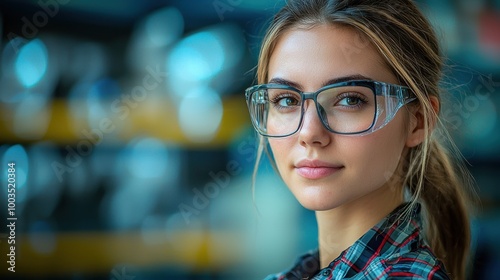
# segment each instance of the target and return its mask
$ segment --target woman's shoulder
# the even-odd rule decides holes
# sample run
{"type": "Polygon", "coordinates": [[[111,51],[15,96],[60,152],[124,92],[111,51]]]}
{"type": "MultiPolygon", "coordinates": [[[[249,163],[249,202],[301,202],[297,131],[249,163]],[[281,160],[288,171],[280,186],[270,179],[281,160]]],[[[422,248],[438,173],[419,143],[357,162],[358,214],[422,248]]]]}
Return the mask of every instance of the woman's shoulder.
{"type": "Polygon", "coordinates": [[[431,279],[435,280],[444,279],[450,279],[450,277],[446,271],[442,262],[435,257],[428,247],[420,247],[422,248],[401,254],[393,254],[386,258],[379,258],[373,261],[366,270],[365,274],[366,278],[371,279],[370,276],[377,276],[372,279],[431,279]]]}
{"type": "Polygon", "coordinates": [[[401,279],[416,279],[449,280],[450,278],[443,265],[426,246],[421,246],[411,251],[399,252],[395,252],[389,255],[382,255],[374,256],[365,268],[360,270],[354,266],[348,268],[339,264],[335,270],[329,267],[318,271],[316,266],[310,266],[316,262],[312,262],[309,258],[316,256],[313,254],[307,254],[299,258],[299,262],[290,271],[269,275],[264,280],[319,279],[331,279],[332,276],[341,272],[337,269],[342,269],[343,278],[356,279],[401,279]],[[312,268],[305,272],[304,268],[312,268]]]}

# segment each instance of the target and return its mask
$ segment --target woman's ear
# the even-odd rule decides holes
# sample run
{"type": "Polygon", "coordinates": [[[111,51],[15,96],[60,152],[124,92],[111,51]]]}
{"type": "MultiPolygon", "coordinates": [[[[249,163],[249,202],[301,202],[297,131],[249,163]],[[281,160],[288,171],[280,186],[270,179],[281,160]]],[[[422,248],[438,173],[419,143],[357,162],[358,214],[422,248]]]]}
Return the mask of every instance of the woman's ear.
{"type": "Polygon", "coordinates": [[[435,96],[430,96],[429,100],[432,110],[428,116],[428,121],[427,134],[426,132],[426,127],[424,117],[424,108],[421,104],[417,106],[415,110],[411,110],[410,123],[408,129],[408,134],[406,142],[406,147],[414,147],[422,143],[425,139],[426,135],[431,133],[435,126],[437,121],[437,117],[439,113],[440,104],[438,98],[435,96]]]}

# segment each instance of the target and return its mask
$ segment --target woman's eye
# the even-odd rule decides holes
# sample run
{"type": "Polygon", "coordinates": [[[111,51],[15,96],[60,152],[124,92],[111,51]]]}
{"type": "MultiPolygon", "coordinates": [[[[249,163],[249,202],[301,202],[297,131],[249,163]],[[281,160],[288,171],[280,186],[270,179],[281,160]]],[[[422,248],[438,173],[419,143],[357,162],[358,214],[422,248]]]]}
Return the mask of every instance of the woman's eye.
{"type": "Polygon", "coordinates": [[[284,98],[280,98],[277,103],[279,106],[286,107],[295,106],[299,105],[299,104],[298,100],[292,97],[282,97],[284,98]]]}
{"type": "Polygon", "coordinates": [[[366,102],[359,96],[345,96],[338,101],[337,105],[342,106],[349,106],[347,107],[355,106],[359,106],[366,102]]]}
{"type": "Polygon", "coordinates": [[[357,97],[344,97],[339,103],[340,105],[349,106],[353,106],[357,105],[362,101],[357,97]]]}
{"type": "Polygon", "coordinates": [[[271,101],[277,106],[281,107],[281,108],[297,106],[300,106],[300,100],[293,96],[278,96],[271,101]]]}

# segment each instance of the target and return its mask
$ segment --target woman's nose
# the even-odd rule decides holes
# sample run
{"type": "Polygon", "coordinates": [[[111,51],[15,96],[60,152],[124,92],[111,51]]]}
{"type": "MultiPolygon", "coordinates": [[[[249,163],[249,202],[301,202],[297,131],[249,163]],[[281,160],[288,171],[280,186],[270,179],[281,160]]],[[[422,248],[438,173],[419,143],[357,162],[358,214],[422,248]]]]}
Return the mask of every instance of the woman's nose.
{"type": "Polygon", "coordinates": [[[301,145],[306,146],[317,146],[321,147],[325,146],[329,144],[331,140],[331,134],[324,126],[320,118],[313,100],[308,100],[304,106],[304,113],[301,127],[299,131],[299,141],[301,145]]]}

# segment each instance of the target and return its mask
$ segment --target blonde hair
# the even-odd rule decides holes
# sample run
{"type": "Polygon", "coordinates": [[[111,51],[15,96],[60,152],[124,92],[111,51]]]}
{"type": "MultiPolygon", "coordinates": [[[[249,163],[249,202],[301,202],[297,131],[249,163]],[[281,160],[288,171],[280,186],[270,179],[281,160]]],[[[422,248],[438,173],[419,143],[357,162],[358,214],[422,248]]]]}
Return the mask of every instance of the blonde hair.
{"type": "MultiPolygon", "coordinates": [[[[291,27],[302,26],[311,26],[319,24],[340,24],[352,28],[361,34],[376,48],[401,83],[409,87],[418,98],[417,106],[421,107],[426,133],[424,142],[409,150],[402,162],[403,174],[402,182],[406,192],[410,194],[410,208],[418,202],[422,204],[424,211],[425,237],[435,254],[444,264],[453,279],[465,279],[471,237],[468,205],[472,203],[471,178],[466,168],[453,158],[433,135],[435,124],[441,124],[438,115],[434,109],[429,97],[433,96],[440,100],[439,87],[443,64],[438,42],[432,27],[413,2],[407,0],[288,0],[287,4],[277,13],[267,32],[262,45],[257,68],[257,79],[259,84],[267,82],[268,68],[269,61],[280,35],[291,27]]],[[[256,167],[254,171],[254,182],[262,152],[267,151],[265,138],[260,137],[256,167]]],[[[459,154],[452,143],[451,148],[455,150],[455,155],[459,154]]]]}

